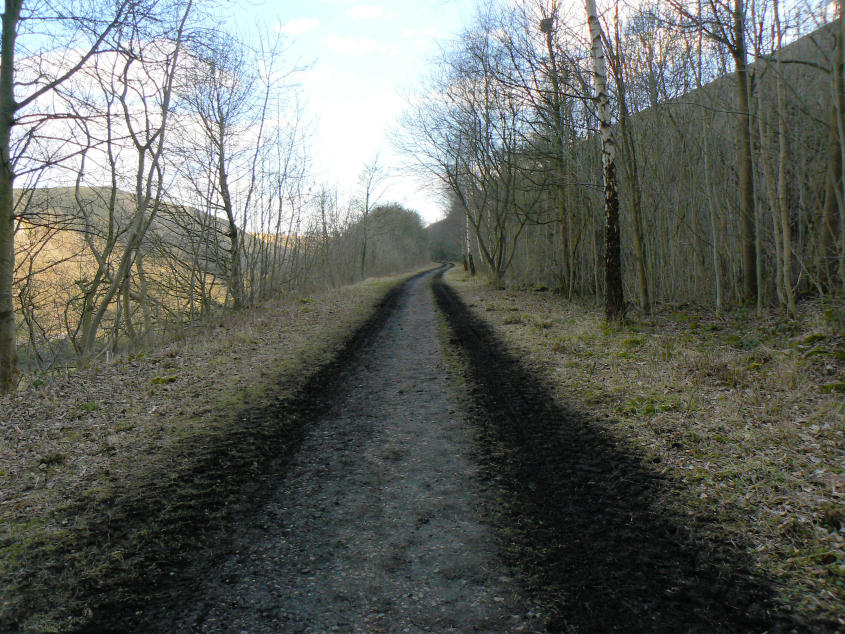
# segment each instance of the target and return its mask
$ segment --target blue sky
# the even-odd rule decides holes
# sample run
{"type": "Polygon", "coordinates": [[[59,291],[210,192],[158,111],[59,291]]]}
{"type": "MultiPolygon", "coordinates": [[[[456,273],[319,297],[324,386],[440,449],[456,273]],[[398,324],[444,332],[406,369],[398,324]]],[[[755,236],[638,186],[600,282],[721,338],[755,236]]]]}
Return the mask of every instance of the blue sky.
{"type": "MultiPolygon", "coordinates": [[[[280,29],[290,40],[289,57],[311,67],[299,77],[308,115],[316,121],[313,151],[318,180],[328,184],[337,184],[344,196],[356,195],[357,178],[366,162],[379,153],[380,162],[392,172],[399,172],[408,159],[394,155],[389,143],[388,130],[394,126],[405,104],[405,96],[418,87],[432,58],[438,51],[438,42],[445,42],[461,31],[475,11],[475,0],[423,0],[383,2],[376,0],[288,0],[282,1],[241,0],[233,3],[242,32],[259,21],[280,29]]],[[[397,201],[418,210],[427,222],[437,220],[443,210],[434,192],[411,177],[397,175],[389,178],[383,200],[397,201]]]]}

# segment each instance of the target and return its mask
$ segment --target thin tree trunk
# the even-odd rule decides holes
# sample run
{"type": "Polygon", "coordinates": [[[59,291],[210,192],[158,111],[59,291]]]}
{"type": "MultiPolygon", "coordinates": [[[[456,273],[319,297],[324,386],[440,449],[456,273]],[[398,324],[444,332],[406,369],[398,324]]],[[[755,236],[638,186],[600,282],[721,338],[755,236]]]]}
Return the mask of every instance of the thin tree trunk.
{"type": "Polygon", "coordinates": [[[226,170],[223,140],[221,131],[220,145],[218,149],[220,153],[218,165],[218,181],[220,189],[220,193],[228,224],[229,252],[230,259],[229,276],[229,290],[232,297],[234,309],[241,309],[244,305],[244,289],[241,262],[240,235],[235,216],[228,185],[228,175],[226,170]]]}
{"type": "Polygon", "coordinates": [[[704,140],[703,164],[706,193],[708,199],[710,215],[710,224],[712,239],[712,255],[715,283],[715,307],[717,316],[721,315],[723,302],[722,283],[722,276],[721,263],[718,248],[718,244],[721,237],[717,229],[716,214],[716,200],[712,185],[712,180],[709,169],[709,158],[708,135],[705,131],[704,140]]]}
{"type": "Polygon", "coordinates": [[[842,166],[843,157],[838,129],[839,109],[835,107],[832,116],[832,125],[837,134],[830,134],[825,182],[825,189],[822,218],[819,228],[819,241],[820,247],[816,256],[816,266],[830,291],[836,286],[838,251],[836,240],[839,222],[840,194],[839,189],[842,176],[842,166]]]}
{"type": "Polygon", "coordinates": [[[615,70],[614,75],[617,88],[620,124],[626,157],[624,164],[626,173],[631,186],[631,208],[633,235],[634,240],[639,308],[643,313],[648,313],[650,309],[648,286],[645,264],[644,244],[642,228],[642,199],[637,150],[631,129],[624,72],[625,71],[619,27],[618,7],[617,3],[614,25],[615,29],[615,70]]]}
{"type": "MultiPolygon", "coordinates": [[[[763,309],[763,279],[762,258],[758,257],[756,260],[755,274],[756,280],[756,312],[758,317],[762,317],[763,309]]],[[[762,214],[760,205],[755,203],[755,228],[761,224],[760,218],[762,214]]],[[[761,237],[759,231],[755,231],[755,247],[758,254],[761,250],[761,237]]]]}
{"type": "Polygon", "coordinates": [[[9,393],[15,388],[17,379],[16,326],[15,321],[13,291],[14,265],[14,183],[15,175],[11,161],[10,142],[16,107],[14,95],[14,59],[16,32],[22,4],[21,0],[6,0],[2,20],[2,34],[0,38],[0,121],[0,394],[9,393]]]}
{"type": "Polygon", "coordinates": [[[735,79],[738,107],[737,134],[737,169],[739,173],[740,189],[740,207],[741,253],[743,277],[743,301],[753,301],[757,295],[757,253],[756,244],[754,192],[750,122],[748,73],[747,68],[747,55],[745,41],[745,13],[743,0],[735,0],[734,23],[735,45],[730,49],[736,65],[735,79]]]}
{"type": "Polygon", "coordinates": [[[616,145],[611,124],[611,116],[606,77],[606,70],[602,44],[602,34],[597,12],[595,0],[586,0],[585,4],[592,43],[591,52],[596,88],[596,97],[601,139],[605,210],[605,313],[608,320],[618,320],[624,316],[624,308],[621,269],[621,254],[619,224],[619,207],[615,160],[616,152],[616,145]]]}
{"type": "Polygon", "coordinates": [[[471,248],[470,237],[469,216],[467,211],[465,222],[466,220],[465,235],[465,253],[466,263],[468,266],[470,274],[474,277],[476,274],[476,269],[471,248]]]}
{"type": "Polygon", "coordinates": [[[152,326],[152,317],[149,302],[149,296],[146,275],[143,266],[143,257],[140,252],[136,254],[136,270],[138,274],[140,295],[140,301],[144,322],[144,330],[142,338],[142,343],[145,347],[149,346],[151,342],[152,326]]]}
{"type": "Polygon", "coordinates": [[[839,172],[838,176],[839,182],[838,187],[834,187],[839,209],[840,227],[839,244],[839,275],[842,288],[845,289],[845,12],[843,8],[842,0],[839,0],[839,25],[837,55],[835,65],[835,96],[836,100],[837,128],[839,140],[839,172]]]}
{"type": "Polygon", "coordinates": [[[787,153],[787,143],[785,103],[783,77],[783,70],[781,62],[782,32],[779,13],[779,2],[775,0],[774,5],[775,23],[777,34],[777,46],[778,50],[776,65],[777,70],[776,85],[776,92],[778,115],[778,140],[779,144],[778,167],[778,204],[781,222],[781,233],[783,241],[782,249],[783,265],[783,289],[786,300],[787,315],[791,318],[795,316],[796,310],[795,295],[792,280],[792,239],[788,205],[786,173],[787,153]]]}
{"type": "Polygon", "coordinates": [[[630,181],[632,193],[631,206],[637,277],[639,308],[645,313],[650,312],[650,304],[647,277],[645,266],[645,258],[644,241],[642,227],[642,200],[638,161],[632,133],[630,129],[627,106],[621,86],[619,90],[621,128],[627,151],[626,172],[630,181]]]}
{"type": "Polygon", "coordinates": [[[363,238],[361,251],[360,268],[360,275],[361,279],[365,279],[366,275],[366,261],[367,249],[368,229],[369,197],[367,195],[367,202],[366,202],[362,225],[363,229],[363,238]]]}
{"type": "Polygon", "coordinates": [[[555,18],[545,18],[541,23],[541,30],[545,33],[547,49],[551,66],[551,80],[553,89],[552,102],[554,127],[556,136],[556,144],[559,154],[557,193],[558,215],[561,231],[560,244],[564,255],[561,259],[562,265],[563,288],[569,288],[570,271],[567,250],[569,230],[566,205],[565,186],[565,172],[566,154],[564,117],[562,93],[558,76],[558,67],[552,38],[555,18]]]}
{"type": "Polygon", "coordinates": [[[758,103],[758,124],[760,140],[761,160],[763,171],[765,177],[767,193],[771,214],[776,255],[776,290],[779,302],[786,303],[786,297],[783,290],[783,284],[784,278],[782,269],[783,265],[781,229],[781,222],[779,210],[776,180],[773,173],[770,161],[771,157],[771,144],[769,138],[769,133],[764,118],[764,111],[761,85],[757,95],[758,103]]]}
{"type": "MultiPolygon", "coordinates": [[[[124,319],[126,323],[126,330],[129,341],[133,343],[137,341],[137,334],[132,321],[131,306],[131,295],[130,272],[128,271],[123,283],[122,292],[123,290],[123,309],[124,319]]],[[[114,344],[114,350],[117,351],[117,337],[114,344]]],[[[116,335],[118,331],[116,327],[115,331],[116,335]]]]}

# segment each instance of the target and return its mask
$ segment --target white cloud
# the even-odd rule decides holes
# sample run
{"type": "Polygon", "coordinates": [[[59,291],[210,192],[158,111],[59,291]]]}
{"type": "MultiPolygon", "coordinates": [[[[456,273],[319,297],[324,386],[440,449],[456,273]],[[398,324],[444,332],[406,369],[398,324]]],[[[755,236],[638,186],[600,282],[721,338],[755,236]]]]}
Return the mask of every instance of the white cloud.
{"type": "Polygon", "coordinates": [[[355,85],[359,82],[356,76],[350,73],[343,73],[338,70],[336,66],[325,64],[317,64],[317,65],[297,74],[297,79],[304,85],[319,88],[344,88],[355,85]]]}
{"type": "Polygon", "coordinates": [[[376,5],[358,5],[351,8],[346,11],[346,15],[352,19],[356,20],[375,19],[381,17],[383,14],[383,7],[376,5]]]}
{"type": "Polygon", "coordinates": [[[361,56],[375,51],[385,54],[390,54],[392,49],[388,47],[380,46],[373,38],[369,37],[356,38],[352,37],[343,37],[335,34],[331,34],[325,40],[326,46],[331,50],[346,55],[361,56]]]}
{"type": "Polygon", "coordinates": [[[320,21],[312,18],[299,18],[290,21],[279,27],[279,30],[284,33],[290,35],[295,35],[305,33],[317,29],[320,25],[320,21]]]}
{"type": "Polygon", "coordinates": [[[441,35],[440,31],[434,27],[427,27],[422,29],[408,28],[403,31],[403,38],[408,39],[438,39],[441,35]]]}

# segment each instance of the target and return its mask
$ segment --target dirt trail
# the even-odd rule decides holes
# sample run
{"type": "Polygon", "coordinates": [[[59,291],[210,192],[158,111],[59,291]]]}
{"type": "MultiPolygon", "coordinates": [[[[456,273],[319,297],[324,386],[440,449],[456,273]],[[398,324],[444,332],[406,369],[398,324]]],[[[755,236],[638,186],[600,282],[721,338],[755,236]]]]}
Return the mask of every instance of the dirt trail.
{"type": "Polygon", "coordinates": [[[473,317],[449,288],[435,279],[433,298],[430,273],[408,283],[383,323],[339,373],[328,379],[321,401],[309,402],[301,439],[257,476],[245,474],[240,519],[227,535],[198,543],[193,565],[173,571],[171,581],[148,591],[135,589],[97,610],[89,631],[201,632],[374,631],[758,632],[835,631],[825,624],[803,624],[778,608],[770,583],[752,573],[739,545],[702,542],[682,519],[663,517],[652,502],[668,490],[657,471],[601,431],[601,426],[561,409],[531,374],[506,353],[487,326],[473,317]],[[449,363],[438,307],[448,322],[451,341],[449,363]]]}
{"type": "Polygon", "coordinates": [[[428,276],[412,281],[387,323],[339,378],[328,411],[312,424],[282,477],[258,513],[234,535],[230,555],[202,573],[206,576],[191,592],[179,591],[166,601],[101,625],[148,631],[301,631],[354,630],[509,631],[540,628],[496,557],[497,543],[486,511],[493,497],[480,480],[471,429],[448,374],[428,276]]]}

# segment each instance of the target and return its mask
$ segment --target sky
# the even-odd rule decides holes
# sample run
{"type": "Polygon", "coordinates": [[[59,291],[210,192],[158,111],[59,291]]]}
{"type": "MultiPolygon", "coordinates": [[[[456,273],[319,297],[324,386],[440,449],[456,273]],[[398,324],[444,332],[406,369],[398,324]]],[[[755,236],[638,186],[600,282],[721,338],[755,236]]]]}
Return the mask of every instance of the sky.
{"type": "Polygon", "coordinates": [[[300,89],[305,102],[306,115],[314,121],[313,155],[316,179],[320,183],[338,186],[342,197],[355,196],[359,191],[358,179],[365,165],[378,156],[388,175],[380,202],[399,202],[419,212],[427,224],[443,217],[445,209],[432,180],[423,181],[407,173],[408,157],[397,155],[390,142],[390,130],[396,126],[409,94],[419,88],[441,43],[445,44],[470,22],[475,10],[476,0],[268,0],[238,0],[230,4],[239,30],[246,33],[257,22],[280,30],[289,39],[289,61],[309,66],[299,77],[300,89]]]}

